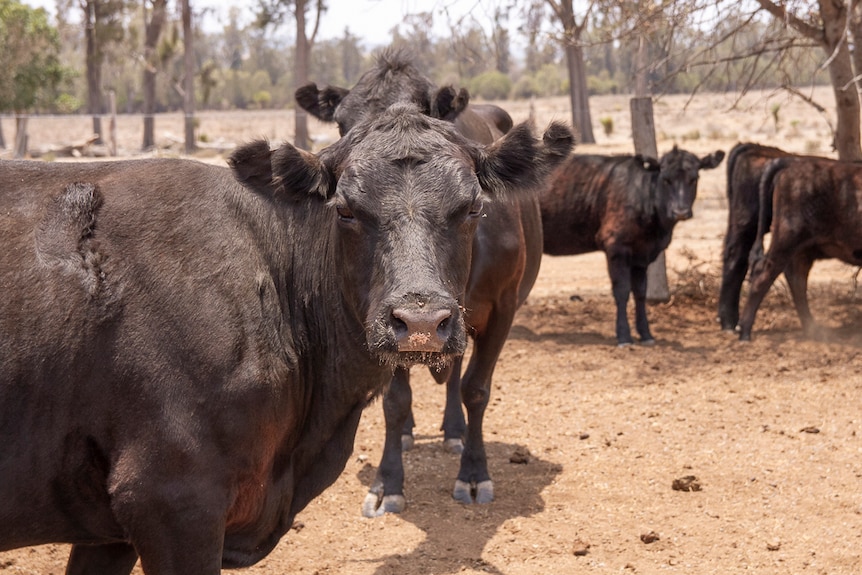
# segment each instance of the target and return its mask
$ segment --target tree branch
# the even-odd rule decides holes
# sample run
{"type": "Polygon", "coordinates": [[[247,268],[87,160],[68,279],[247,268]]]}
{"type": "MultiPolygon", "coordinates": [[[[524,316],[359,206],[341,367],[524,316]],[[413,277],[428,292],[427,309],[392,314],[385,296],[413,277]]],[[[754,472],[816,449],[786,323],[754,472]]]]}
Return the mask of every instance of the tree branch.
{"type": "Polygon", "coordinates": [[[761,7],[771,14],[778,20],[784,22],[804,36],[811,38],[822,44],[825,43],[825,33],[824,29],[812,25],[799,18],[785,9],[784,5],[780,6],[769,0],[756,0],[761,7]]]}

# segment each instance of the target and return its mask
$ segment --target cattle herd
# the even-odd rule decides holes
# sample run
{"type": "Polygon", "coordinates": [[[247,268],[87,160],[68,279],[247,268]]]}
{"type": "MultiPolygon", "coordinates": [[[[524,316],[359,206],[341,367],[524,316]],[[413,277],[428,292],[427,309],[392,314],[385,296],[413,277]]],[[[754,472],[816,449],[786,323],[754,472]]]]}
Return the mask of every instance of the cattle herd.
{"type": "MultiPolygon", "coordinates": [[[[336,122],[342,138],[316,154],[258,140],[235,149],[226,169],[180,158],[61,164],[0,160],[0,494],[0,551],[58,541],[72,544],[67,573],[129,574],[138,559],[147,575],[213,573],[258,562],[272,550],[304,507],[339,477],[351,453],[361,412],[381,395],[386,425],[383,455],[361,513],[370,517],[405,509],[402,451],[412,444],[410,368],[424,365],[447,388],[443,440],[461,458],[452,496],[464,503],[490,503],[494,497],[482,432],[493,372],[515,316],[537,278],[542,256],[605,251],[617,311],[616,344],[634,343],[625,310],[631,293],[635,304],[635,329],[642,345],[655,342],[646,317],[646,267],[669,245],[675,223],[691,217],[700,170],[717,168],[726,155],[720,150],[703,157],[675,148],[662,157],[573,155],[574,135],[566,125],[553,122],[540,137],[496,106],[471,104],[467,91],[435,87],[402,52],[387,50],[352,89],[307,85],[296,92],[297,103],[320,120],[336,122]],[[464,371],[461,364],[470,338],[474,344],[464,371]]],[[[817,332],[805,295],[809,271],[818,257],[862,265],[862,166],[741,143],[727,155],[729,213],[718,314],[721,327],[749,340],[758,306],[779,274],[785,273],[804,332],[817,332]],[[741,287],[750,268],[750,294],[740,314],[741,287]]]]}

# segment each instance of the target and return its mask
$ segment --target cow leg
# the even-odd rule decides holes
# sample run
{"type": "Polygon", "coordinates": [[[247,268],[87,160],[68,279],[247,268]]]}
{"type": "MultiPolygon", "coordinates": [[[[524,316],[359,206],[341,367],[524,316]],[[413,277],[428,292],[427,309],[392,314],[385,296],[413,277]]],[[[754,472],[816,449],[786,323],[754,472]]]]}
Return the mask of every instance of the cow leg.
{"type": "Polygon", "coordinates": [[[456,454],[462,454],[464,447],[463,439],[467,428],[464,414],[461,406],[462,402],[461,393],[461,373],[463,361],[463,356],[459,356],[447,370],[448,376],[446,380],[446,397],[443,421],[441,427],[444,434],[444,447],[449,451],[456,454]]]}
{"type": "Polygon", "coordinates": [[[732,331],[736,328],[739,318],[740,295],[749,264],[748,256],[754,242],[756,234],[756,224],[753,228],[749,225],[746,229],[730,231],[725,240],[723,256],[722,279],[720,289],[718,308],[718,316],[722,330],[732,331]]]}
{"type": "Polygon", "coordinates": [[[631,345],[633,341],[627,316],[627,306],[631,288],[631,271],[630,258],[622,254],[608,252],[608,266],[612,287],[612,291],[616,306],[616,334],[619,347],[631,345]]]}
{"type": "Polygon", "coordinates": [[[377,517],[387,513],[400,513],[405,509],[406,503],[403,493],[404,473],[402,457],[403,453],[402,432],[411,410],[412,394],[409,381],[409,370],[405,368],[397,368],[389,388],[383,398],[383,405],[385,424],[385,440],[381,460],[373,483],[362,505],[362,514],[366,517],[377,517]]]}
{"type": "Polygon", "coordinates": [[[784,271],[789,285],[795,308],[806,336],[811,337],[816,336],[817,326],[810,311],[807,293],[808,277],[815,258],[810,252],[803,250],[795,254],[784,271]]]}
{"type": "Polygon", "coordinates": [[[634,265],[631,269],[631,279],[632,291],[635,303],[635,311],[636,329],[643,344],[648,345],[654,344],[655,340],[650,332],[646,310],[647,278],[647,268],[634,265]]]}
{"type": "Polygon", "coordinates": [[[462,400],[467,412],[467,432],[458,475],[453,492],[453,497],[463,503],[489,503],[494,500],[493,485],[487,467],[487,458],[483,437],[483,423],[485,411],[489,401],[492,375],[510,329],[516,308],[516,294],[513,294],[512,301],[504,302],[489,315],[487,328],[475,335],[471,357],[462,380],[461,392],[462,400]]]}
{"type": "Polygon", "coordinates": [[[70,554],[65,573],[69,575],[128,575],[132,570],[138,558],[137,553],[132,545],[125,543],[116,543],[105,545],[73,545],[70,554]]]}
{"type": "Polygon", "coordinates": [[[759,306],[778,275],[784,270],[788,257],[783,255],[780,260],[773,257],[770,249],[770,254],[752,266],[748,298],[743,309],[739,324],[741,341],[749,341],[754,320],[759,306]]]}

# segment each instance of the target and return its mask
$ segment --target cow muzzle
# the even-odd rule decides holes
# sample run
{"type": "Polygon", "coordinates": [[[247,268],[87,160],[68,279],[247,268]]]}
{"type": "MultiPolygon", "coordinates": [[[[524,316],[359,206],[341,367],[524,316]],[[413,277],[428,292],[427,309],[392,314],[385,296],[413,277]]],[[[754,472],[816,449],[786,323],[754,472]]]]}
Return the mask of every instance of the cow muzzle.
{"type": "Polygon", "coordinates": [[[443,351],[452,334],[452,311],[446,308],[428,309],[424,305],[395,307],[391,313],[391,321],[395,336],[398,352],[420,352],[439,353],[443,351]]]}
{"type": "Polygon", "coordinates": [[[442,298],[419,298],[410,296],[402,299],[394,304],[383,307],[368,334],[369,348],[374,352],[386,363],[406,367],[418,363],[440,366],[447,364],[453,358],[466,350],[466,332],[463,321],[463,315],[457,302],[442,298]]]}
{"type": "Polygon", "coordinates": [[[678,210],[674,209],[672,213],[673,218],[677,222],[687,220],[693,218],[693,213],[691,209],[682,210],[678,210]]]}

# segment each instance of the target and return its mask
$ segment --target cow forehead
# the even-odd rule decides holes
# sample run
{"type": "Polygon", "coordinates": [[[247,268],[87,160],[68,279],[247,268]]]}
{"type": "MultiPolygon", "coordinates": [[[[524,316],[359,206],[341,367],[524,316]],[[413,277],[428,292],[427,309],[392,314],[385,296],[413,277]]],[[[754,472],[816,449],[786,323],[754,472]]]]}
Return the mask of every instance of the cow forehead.
{"type": "Polygon", "coordinates": [[[661,161],[661,171],[666,174],[673,175],[681,173],[692,174],[696,175],[700,167],[700,160],[693,154],[686,151],[675,149],[664,156],[661,161]]]}

